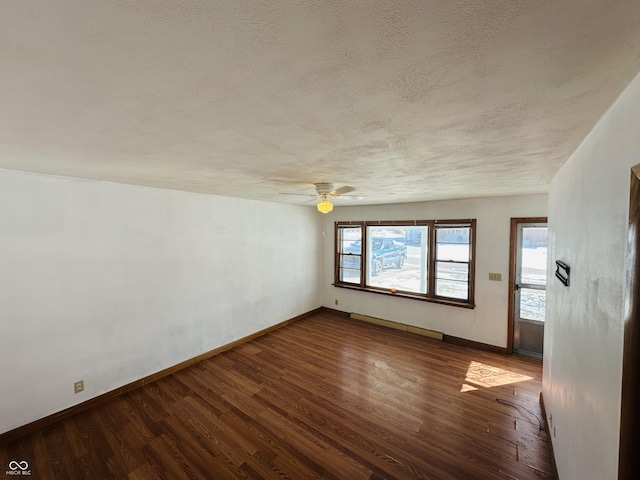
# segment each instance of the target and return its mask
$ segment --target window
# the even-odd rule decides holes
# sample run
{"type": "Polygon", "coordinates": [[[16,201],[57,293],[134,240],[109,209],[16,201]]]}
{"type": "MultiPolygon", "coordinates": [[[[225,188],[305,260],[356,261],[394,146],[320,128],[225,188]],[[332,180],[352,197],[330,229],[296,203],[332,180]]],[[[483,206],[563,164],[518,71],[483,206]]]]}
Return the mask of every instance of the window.
{"type": "Polygon", "coordinates": [[[366,253],[368,267],[366,286],[388,289],[395,288],[399,290],[419,294],[426,294],[428,277],[428,226],[399,227],[377,226],[366,226],[368,247],[366,253]]]}
{"type": "Polygon", "coordinates": [[[468,300],[469,296],[470,248],[470,241],[471,227],[458,226],[456,227],[437,225],[435,229],[436,250],[435,255],[435,291],[437,296],[468,300]]]}
{"type": "Polygon", "coordinates": [[[362,266],[362,226],[357,226],[345,225],[337,230],[337,245],[338,245],[336,258],[337,262],[337,274],[336,278],[339,283],[360,285],[362,266]]]}
{"type": "Polygon", "coordinates": [[[335,286],[390,294],[461,306],[473,307],[474,240],[475,220],[436,221],[427,220],[406,222],[336,222],[336,253],[335,286]]]}

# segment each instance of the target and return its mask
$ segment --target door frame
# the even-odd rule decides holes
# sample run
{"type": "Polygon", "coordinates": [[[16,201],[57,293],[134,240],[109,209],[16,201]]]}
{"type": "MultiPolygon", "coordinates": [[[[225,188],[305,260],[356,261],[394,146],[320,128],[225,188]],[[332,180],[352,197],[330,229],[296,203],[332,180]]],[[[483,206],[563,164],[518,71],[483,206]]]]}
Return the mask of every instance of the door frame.
{"type": "Polygon", "coordinates": [[[548,223],[548,217],[518,217],[511,218],[510,237],[509,269],[508,290],[508,331],[507,346],[506,350],[508,354],[513,354],[513,343],[514,327],[513,320],[515,305],[515,279],[516,273],[517,243],[517,227],[519,223],[548,223]]]}
{"type": "Polygon", "coordinates": [[[624,313],[624,333],[622,377],[618,471],[618,479],[623,480],[637,479],[640,474],[640,457],[637,452],[640,447],[640,415],[638,411],[638,405],[640,401],[640,294],[638,290],[640,281],[640,163],[631,168],[630,202],[629,207],[629,221],[627,239],[625,312],[624,313]]]}

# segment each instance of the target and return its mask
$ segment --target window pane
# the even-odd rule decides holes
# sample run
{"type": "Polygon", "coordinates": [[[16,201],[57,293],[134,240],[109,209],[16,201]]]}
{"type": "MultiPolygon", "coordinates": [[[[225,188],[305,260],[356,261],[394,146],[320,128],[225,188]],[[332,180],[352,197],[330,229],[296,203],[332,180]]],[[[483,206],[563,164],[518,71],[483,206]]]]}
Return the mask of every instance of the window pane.
{"type": "Polygon", "coordinates": [[[362,231],[360,227],[341,227],[339,230],[340,237],[340,241],[338,247],[340,252],[343,253],[361,254],[361,233],[362,231]]]}
{"type": "Polygon", "coordinates": [[[360,284],[361,280],[360,267],[361,255],[341,255],[340,260],[338,281],[348,283],[360,284]]]}
{"type": "Polygon", "coordinates": [[[437,229],[436,241],[439,243],[460,244],[466,244],[470,243],[470,227],[454,227],[448,228],[439,226],[437,229]]]}
{"type": "Polygon", "coordinates": [[[389,289],[394,288],[403,291],[426,294],[427,290],[428,230],[428,226],[369,226],[367,230],[367,256],[366,263],[367,285],[370,286],[389,289]]]}
{"type": "Polygon", "coordinates": [[[440,296],[447,297],[462,299],[467,299],[468,295],[468,283],[465,281],[460,281],[444,279],[436,279],[436,295],[440,296]]]}
{"type": "Polygon", "coordinates": [[[438,227],[437,232],[436,258],[439,260],[469,261],[470,257],[469,251],[470,251],[469,241],[470,233],[470,228],[466,227],[450,228],[446,228],[438,227]]]}
{"type": "Polygon", "coordinates": [[[347,283],[353,283],[360,284],[360,269],[340,268],[340,276],[339,281],[347,283]]]}
{"type": "Polygon", "coordinates": [[[437,265],[436,278],[441,279],[447,279],[468,282],[469,267],[467,263],[451,263],[437,262],[436,265],[437,265]]]}
{"type": "Polygon", "coordinates": [[[360,260],[361,256],[357,255],[342,255],[340,259],[340,267],[345,268],[357,269],[358,271],[360,268],[360,260]]]}
{"type": "Polygon", "coordinates": [[[469,262],[469,244],[458,244],[438,243],[436,247],[436,258],[439,260],[447,260],[462,261],[469,262]]]}
{"type": "Polygon", "coordinates": [[[520,290],[520,318],[534,320],[545,321],[546,292],[543,290],[537,290],[524,288],[520,290]]]}
{"type": "Polygon", "coordinates": [[[542,285],[546,285],[547,257],[547,227],[523,227],[522,243],[522,261],[521,282],[527,284],[542,285]]]}

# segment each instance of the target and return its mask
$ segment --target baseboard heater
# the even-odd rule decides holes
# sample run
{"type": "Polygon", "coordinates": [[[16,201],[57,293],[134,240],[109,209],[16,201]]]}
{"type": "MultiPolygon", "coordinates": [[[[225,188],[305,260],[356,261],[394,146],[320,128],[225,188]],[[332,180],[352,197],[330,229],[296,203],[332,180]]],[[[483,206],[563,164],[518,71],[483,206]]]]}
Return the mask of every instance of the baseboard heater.
{"type": "Polygon", "coordinates": [[[443,333],[431,330],[421,328],[388,320],[383,319],[360,314],[358,313],[351,313],[350,318],[385,327],[408,332],[439,340],[443,340],[443,333]]]}

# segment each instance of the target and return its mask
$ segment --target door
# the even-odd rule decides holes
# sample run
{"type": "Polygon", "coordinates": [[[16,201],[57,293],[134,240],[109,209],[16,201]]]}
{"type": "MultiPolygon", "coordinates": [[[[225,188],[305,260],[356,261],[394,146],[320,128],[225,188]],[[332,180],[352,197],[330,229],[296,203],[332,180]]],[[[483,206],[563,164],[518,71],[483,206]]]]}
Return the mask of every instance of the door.
{"type": "Polygon", "coordinates": [[[546,298],[547,266],[547,222],[521,221],[515,222],[516,236],[514,283],[512,289],[513,299],[513,352],[521,355],[542,358],[543,348],[546,298]]]}
{"type": "Polygon", "coordinates": [[[622,383],[619,448],[618,480],[630,480],[640,478],[640,416],[638,405],[640,405],[640,235],[636,232],[640,232],[640,164],[631,168],[631,176],[627,249],[624,328],[622,383]]]}

